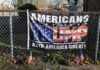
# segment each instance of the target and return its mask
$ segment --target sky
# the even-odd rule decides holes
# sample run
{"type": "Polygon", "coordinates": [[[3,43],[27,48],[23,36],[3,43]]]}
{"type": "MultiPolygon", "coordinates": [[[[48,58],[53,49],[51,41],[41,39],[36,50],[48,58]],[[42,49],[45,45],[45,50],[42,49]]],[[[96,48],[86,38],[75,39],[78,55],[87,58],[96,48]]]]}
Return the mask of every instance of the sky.
{"type": "Polygon", "coordinates": [[[0,4],[4,2],[8,4],[11,4],[12,0],[0,0],[0,4]]]}
{"type": "Polygon", "coordinates": [[[3,3],[4,3],[5,6],[5,4],[8,5],[10,7],[14,7],[11,5],[12,1],[13,0],[0,0],[0,4],[3,3]]]}

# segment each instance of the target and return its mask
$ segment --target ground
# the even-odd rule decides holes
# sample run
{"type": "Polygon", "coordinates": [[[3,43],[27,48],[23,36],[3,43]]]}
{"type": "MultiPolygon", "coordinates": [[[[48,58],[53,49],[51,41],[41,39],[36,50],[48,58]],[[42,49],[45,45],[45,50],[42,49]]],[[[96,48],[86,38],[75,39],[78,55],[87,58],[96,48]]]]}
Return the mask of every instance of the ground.
{"type": "Polygon", "coordinates": [[[63,65],[53,64],[49,63],[45,63],[41,61],[35,61],[31,64],[30,65],[28,64],[22,64],[24,65],[19,64],[15,64],[8,61],[0,60],[0,70],[100,70],[100,65],[95,65],[91,64],[87,65],[88,64],[80,65],[74,65],[76,64],[72,65],[67,65],[69,66],[63,65]]]}

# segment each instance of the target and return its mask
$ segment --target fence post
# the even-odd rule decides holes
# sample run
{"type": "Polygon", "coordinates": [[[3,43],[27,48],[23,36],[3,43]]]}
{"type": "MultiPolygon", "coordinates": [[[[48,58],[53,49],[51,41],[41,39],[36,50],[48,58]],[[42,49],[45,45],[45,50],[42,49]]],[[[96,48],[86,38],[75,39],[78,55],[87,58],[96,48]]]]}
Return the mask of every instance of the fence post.
{"type": "Polygon", "coordinates": [[[10,10],[10,24],[9,22],[10,26],[10,37],[11,49],[11,53],[12,61],[14,59],[13,46],[13,28],[12,23],[13,25],[12,20],[12,12],[10,10]]]}
{"type": "Polygon", "coordinates": [[[29,16],[29,10],[27,8],[27,49],[29,49],[30,43],[30,29],[29,16]]]}
{"type": "Polygon", "coordinates": [[[98,25],[97,38],[96,46],[95,59],[95,63],[97,60],[98,54],[99,42],[100,29],[100,14],[99,16],[98,21],[98,25]]]}

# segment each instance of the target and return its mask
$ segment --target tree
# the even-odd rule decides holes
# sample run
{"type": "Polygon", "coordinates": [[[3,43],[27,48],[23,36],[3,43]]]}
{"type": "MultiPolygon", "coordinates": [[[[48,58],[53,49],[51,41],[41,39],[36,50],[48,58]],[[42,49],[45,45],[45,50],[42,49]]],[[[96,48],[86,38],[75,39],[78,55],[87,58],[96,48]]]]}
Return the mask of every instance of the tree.
{"type": "Polygon", "coordinates": [[[84,11],[93,11],[91,12],[95,11],[93,12],[99,12],[100,10],[100,0],[84,0],[84,11]]]}
{"type": "Polygon", "coordinates": [[[17,0],[17,7],[22,6],[24,4],[23,0],[17,0]]]}
{"type": "MultiPolygon", "coordinates": [[[[29,3],[25,4],[17,8],[19,10],[28,10],[26,9],[31,10],[37,10],[37,7],[29,3]]],[[[26,17],[26,12],[19,12],[20,19],[21,18],[26,17]]]]}
{"type": "Polygon", "coordinates": [[[28,3],[26,4],[25,4],[21,6],[18,7],[18,10],[28,10],[26,9],[33,10],[37,10],[37,7],[29,3],[28,3]]]}

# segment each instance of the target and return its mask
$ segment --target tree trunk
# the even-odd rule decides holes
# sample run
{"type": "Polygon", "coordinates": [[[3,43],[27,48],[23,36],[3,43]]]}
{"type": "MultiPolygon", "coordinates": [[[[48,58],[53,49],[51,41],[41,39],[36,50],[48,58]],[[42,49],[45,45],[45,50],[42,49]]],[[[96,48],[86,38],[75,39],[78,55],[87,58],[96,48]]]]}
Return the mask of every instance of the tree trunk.
{"type": "Polygon", "coordinates": [[[100,0],[84,0],[84,11],[96,12],[100,11],[100,0]]]}

